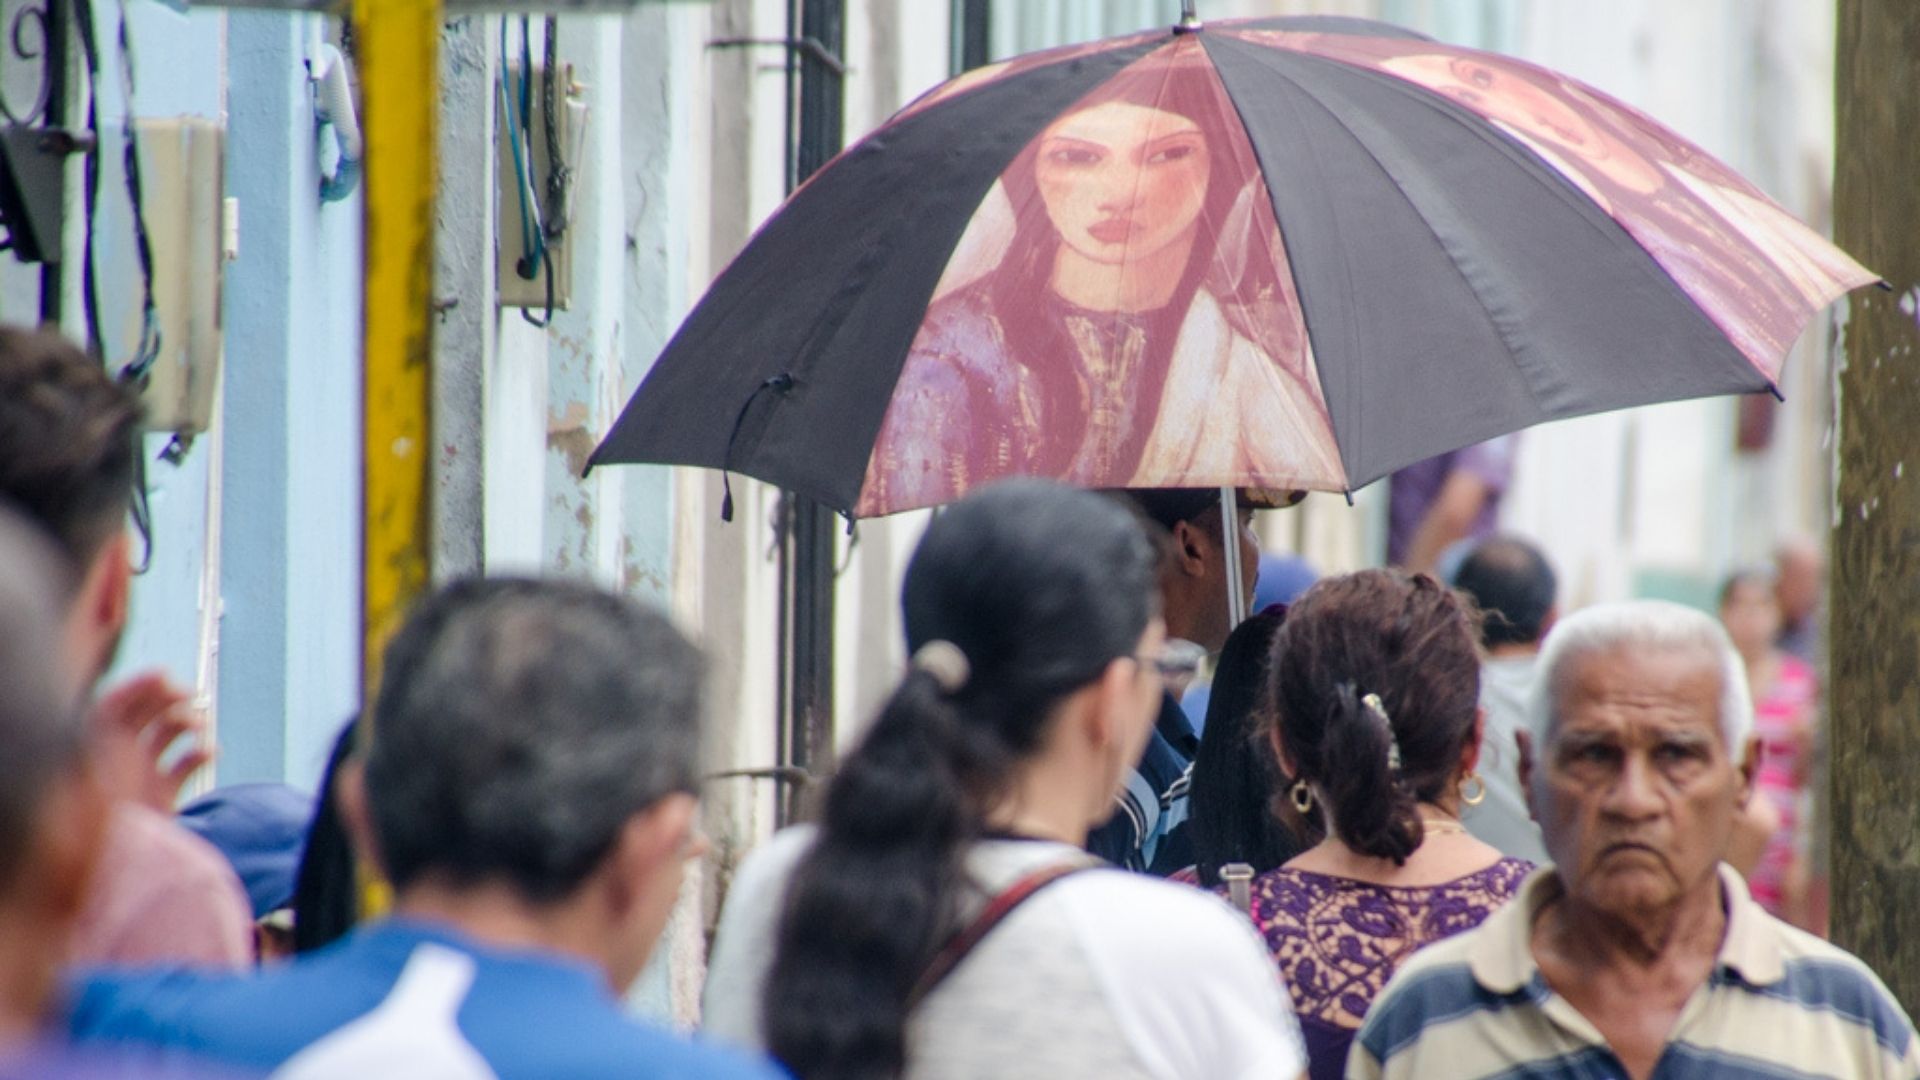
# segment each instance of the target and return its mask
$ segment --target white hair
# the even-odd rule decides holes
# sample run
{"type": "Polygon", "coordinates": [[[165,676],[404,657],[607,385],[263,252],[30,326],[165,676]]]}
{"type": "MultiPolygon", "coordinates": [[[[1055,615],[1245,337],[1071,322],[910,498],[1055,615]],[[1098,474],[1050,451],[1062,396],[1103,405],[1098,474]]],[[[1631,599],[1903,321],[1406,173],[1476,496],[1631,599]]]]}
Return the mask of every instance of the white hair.
{"type": "Polygon", "coordinates": [[[1692,650],[1711,660],[1720,672],[1719,727],[1728,755],[1738,762],[1753,727],[1753,708],[1744,664],[1720,622],[1695,609],[1666,601],[1640,600],[1594,605],[1558,621],[1543,643],[1529,705],[1531,728],[1548,740],[1554,731],[1565,670],[1581,657],[1622,647],[1642,648],[1662,652],[1692,650]]]}

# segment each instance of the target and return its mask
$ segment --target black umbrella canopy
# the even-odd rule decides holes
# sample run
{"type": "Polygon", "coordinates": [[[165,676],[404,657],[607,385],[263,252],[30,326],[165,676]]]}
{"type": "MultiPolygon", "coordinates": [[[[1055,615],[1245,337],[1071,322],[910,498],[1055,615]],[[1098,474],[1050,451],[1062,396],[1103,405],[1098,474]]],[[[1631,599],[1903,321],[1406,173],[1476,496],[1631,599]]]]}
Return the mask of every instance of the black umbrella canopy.
{"type": "Polygon", "coordinates": [[[767,222],[691,313],[592,460],[700,465],[757,476],[859,517],[936,504],[1003,475],[1048,475],[1092,486],[1352,489],[1416,460],[1547,420],[1657,401],[1770,388],[1791,339],[1821,305],[1872,277],[1724,167],[1630,108],[1549,71],[1359,20],[1317,17],[1221,23],[1050,51],[978,70],[929,93],[822,170],[767,222]]]}

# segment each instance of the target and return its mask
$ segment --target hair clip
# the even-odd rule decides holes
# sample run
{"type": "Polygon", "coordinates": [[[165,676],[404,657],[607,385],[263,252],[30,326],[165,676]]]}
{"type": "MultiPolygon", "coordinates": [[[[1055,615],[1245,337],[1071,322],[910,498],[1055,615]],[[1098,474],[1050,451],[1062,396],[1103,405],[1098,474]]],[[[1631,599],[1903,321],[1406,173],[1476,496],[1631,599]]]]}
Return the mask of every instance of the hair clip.
{"type": "Polygon", "coordinates": [[[964,651],[950,641],[932,640],[920,647],[913,655],[911,662],[913,667],[931,674],[944,694],[951,696],[959,692],[967,683],[971,674],[970,663],[964,651]]]}
{"type": "Polygon", "coordinates": [[[1389,738],[1388,762],[1390,770],[1397,771],[1402,767],[1401,751],[1388,714],[1379,695],[1374,693],[1368,693],[1361,700],[1362,705],[1375,714],[1386,728],[1389,738]]]}

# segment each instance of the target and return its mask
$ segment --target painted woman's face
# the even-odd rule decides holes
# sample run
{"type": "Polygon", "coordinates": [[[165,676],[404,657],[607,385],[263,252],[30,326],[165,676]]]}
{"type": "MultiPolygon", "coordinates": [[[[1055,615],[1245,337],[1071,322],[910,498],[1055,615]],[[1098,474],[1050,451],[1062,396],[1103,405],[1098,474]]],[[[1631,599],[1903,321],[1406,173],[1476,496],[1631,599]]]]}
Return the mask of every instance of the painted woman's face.
{"type": "Polygon", "coordinates": [[[1211,165],[1207,143],[1195,122],[1181,115],[1128,103],[1109,102],[1065,116],[1043,133],[1036,168],[1038,189],[1049,216],[1067,246],[1093,261],[1110,264],[1141,259],[1191,235],[1205,200],[1211,165]]]}
{"type": "Polygon", "coordinates": [[[1573,156],[1579,164],[1633,191],[1644,193],[1661,186],[1662,179],[1643,158],[1602,133],[1570,104],[1523,78],[1505,73],[1469,59],[1440,55],[1410,55],[1386,60],[1381,65],[1397,75],[1453,98],[1528,140],[1573,156]]]}

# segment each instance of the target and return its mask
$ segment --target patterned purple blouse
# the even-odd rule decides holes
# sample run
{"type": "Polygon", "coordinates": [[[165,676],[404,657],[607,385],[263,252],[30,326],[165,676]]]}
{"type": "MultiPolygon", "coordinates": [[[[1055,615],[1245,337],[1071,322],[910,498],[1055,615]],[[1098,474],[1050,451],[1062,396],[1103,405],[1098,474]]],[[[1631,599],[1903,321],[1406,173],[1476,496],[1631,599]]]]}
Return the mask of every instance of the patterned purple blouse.
{"type": "Polygon", "coordinates": [[[1342,1077],[1350,1044],[1370,1005],[1403,960],[1423,946],[1473,928],[1514,895],[1534,864],[1504,857],[1489,867],[1440,885],[1411,887],[1386,886],[1281,867],[1256,878],[1252,888],[1252,914],[1289,988],[1308,1048],[1311,1080],[1342,1077]]]}

